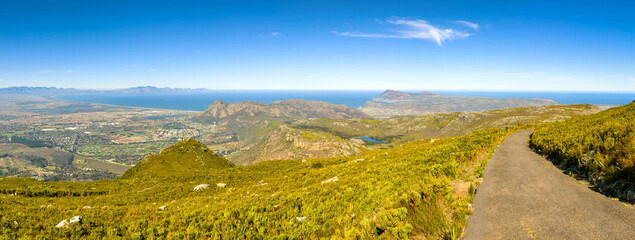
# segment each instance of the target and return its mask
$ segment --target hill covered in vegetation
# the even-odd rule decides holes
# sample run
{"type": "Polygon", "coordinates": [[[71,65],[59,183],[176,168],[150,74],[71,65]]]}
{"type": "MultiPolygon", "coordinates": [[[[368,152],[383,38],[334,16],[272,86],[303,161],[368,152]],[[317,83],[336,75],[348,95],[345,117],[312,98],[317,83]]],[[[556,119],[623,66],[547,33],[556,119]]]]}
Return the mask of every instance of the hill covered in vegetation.
{"type": "Polygon", "coordinates": [[[562,122],[543,125],[536,129],[531,138],[530,143],[533,149],[539,153],[545,155],[573,176],[585,179],[595,185],[597,190],[607,195],[624,200],[635,202],[635,102],[619,107],[612,108],[593,115],[578,117],[562,122]]]}
{"type": "Polygon", "coordinates": [[[180,175],[194,174],[198,172],[206,172],[215,169],[230,168],[235,166],[231,162],[215,154],[203,144],[193,139],[185,139],[163,150],[158,154],[147,156],[140,162],[123,174],[120,178],[129,178],[142,176],[157,176],[180,175]]]}
{"type": "Polygon", "coordinates": [[[0,234],[5,238],[127,238],[131,239],[180,238],[198,239],[202,238],[245,239],[280,238],[345,238],[354,239],[377,238],[387,239],[402,238],[446,239],[460,236],[470,210],[470,203],[488,158],[501,141],[517,129],[504,128],[477,131],[461,137],[414,141],[389,149],[369,151],[358,157],[344,157],[321,159],[268,161],[244,167],[230,167],[224,159],[212,156],[193,140],[185,141],[147,158],[119,179],[84,183],[62,182],[40,182],[32,179],[16,178],[0,178],[0,234]],[[62,225],[64,219],[71,220],[70,224],[62,225]]]}
{"type": "Polygon", "coordinates": [[[356,118],[369,118],[371,117],[358,110],[350,108],[344,105],[339,105],[316,101],[302,100],[293,100],[277,101],[271,104],[245,101],[244,102],[226,103],[221,100],[218,100],[210,105],[208,109],[201,113],[193,116],[193,120],[203,122],[215,122],[220,125],[224,125],[239,122],[245,122],[254,117],[266,117],[286,119],[313,118],[345,119],[356,118]]]}

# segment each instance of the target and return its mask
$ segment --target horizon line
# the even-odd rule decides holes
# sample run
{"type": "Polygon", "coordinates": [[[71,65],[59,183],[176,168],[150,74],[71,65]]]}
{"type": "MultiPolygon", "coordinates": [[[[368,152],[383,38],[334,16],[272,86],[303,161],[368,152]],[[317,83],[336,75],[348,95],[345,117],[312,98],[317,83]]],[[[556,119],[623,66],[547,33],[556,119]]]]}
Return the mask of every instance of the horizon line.
{"type": "Polygon", "coordinates": [[[413,88],[409,89],[399,88],[385,88],[363,89],[320,89],[294,88],[282,89],[272,88],[231,88],[211,89],[203,87],[168,87],[162,86],[142,85],[118,88],[71,88],[52,86],[14,86],[0,87],[0,89],[15,88],[25,87],[32,88],[55,88],[59,89],[88,90],[106,91],[111,90],[120,90],[143,87],[152,87],[162,89],[162,88],[179,89],[201,90],[214,91],[384,91],[388,90],[403,91],[453,91],[476,92],[583,92],[606,93],[635,93],[635,91],[631,90],[622,91],[616,90],[566,90],[552,89],[548,90],[542,89],[522,90],[514,89],[458,89],[436,88],[427,89],[413,88]]]}

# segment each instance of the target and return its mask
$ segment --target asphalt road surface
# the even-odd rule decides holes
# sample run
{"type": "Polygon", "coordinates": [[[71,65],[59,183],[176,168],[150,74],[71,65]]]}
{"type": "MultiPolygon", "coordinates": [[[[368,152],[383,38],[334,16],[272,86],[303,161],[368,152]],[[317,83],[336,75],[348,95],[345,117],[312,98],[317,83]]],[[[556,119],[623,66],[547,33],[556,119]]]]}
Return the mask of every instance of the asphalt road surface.
{"type": "Polygon", "coordinates": [[[593,191],[558,170],[551,162],[531,151],[528,146],[528,140],[531,130],[527,130],[512,134],[498,148],[485,169],[483,183],[478,187],[473,206],[474,210],[468,221],[463,239],[612,239],[635,239],[635,207],[612,199],[593,191]]]}

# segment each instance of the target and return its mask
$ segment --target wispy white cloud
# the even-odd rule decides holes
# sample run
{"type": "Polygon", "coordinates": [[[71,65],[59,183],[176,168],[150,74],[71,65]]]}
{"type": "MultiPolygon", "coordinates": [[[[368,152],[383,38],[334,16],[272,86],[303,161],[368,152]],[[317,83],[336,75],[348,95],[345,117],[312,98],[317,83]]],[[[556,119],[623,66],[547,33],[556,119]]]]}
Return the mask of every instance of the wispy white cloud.
{"type": "Polygon", "coordinates": [[[479,29],[479,25],[475,23],[470,22],[462,20],[456,20],[458,21],[453,21],[456,23],[465,25],[475,30],[478,30],[479,29]]]}
{"type": "Polygon", "coordinates": [[[631,78],[630,80],[634,83],[635,83],[635,78],[631,78]]]}
{"type": "Polygon", "coordinates": [[[277,37],[281,35],[281,33],[279,32],[272,32],[271,35],[273,37],[277,37]]]}
{"type": "MultiPolygon", "coordinates": [[[[445,29],[431,25],[427,21],[419,19],[401,18],[391,18],[384,21],[388,23],[402,28],[392,30],[392,33],[357,33],[332,31],[335,35],[350,37],[386,38],[418,39],[432,40],[440,46],[442,46],[445,41],[460,38],[467,38],[475,33],[449,28],[445,28],[445,29]]],[[[467,26],[473,30],[478,30],[478,24],[465,21],[453,21],[453,23],[467,26]]]]}
{"type": "Polygon", "coordinates": [[[75,70],[42,70],[40,71],[35,72],[37,73],[74,73],[78,71],[75,70]]]}

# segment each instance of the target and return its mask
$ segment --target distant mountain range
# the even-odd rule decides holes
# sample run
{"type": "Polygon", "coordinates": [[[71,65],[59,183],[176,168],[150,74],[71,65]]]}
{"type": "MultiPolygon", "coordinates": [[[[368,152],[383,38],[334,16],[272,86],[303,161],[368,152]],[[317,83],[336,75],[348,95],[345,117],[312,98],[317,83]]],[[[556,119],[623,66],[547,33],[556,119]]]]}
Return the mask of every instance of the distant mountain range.
{"type": "Polygon", "coordinates": [[[416,115],[434,113],[467,112],[480,112],[484,111],[533,106],[556,105],[559,104],[553,100],[534,98],[529,99],[515,98],[507,98],[503,99],[486,97],[472,97],[445,95],[441,95],[431,92],[410,93],[391,90],[387,90],[372,101],[367,101],[365,105],[357,108],[367,114],[377,118],[384,118],[396,116],[416,115]]]}
{"type": "Polygon", "coordinates": [[[161,93],[165,94],[174,93],[203,93],[211,91],[204,88],[194,88],[196,89],[188,88],[160,88],[152,86],[141,86],[129,88],[108,90],[92,90],[90,89],[86,90],[82,89],[47,87],[33,87],[22,86],[16,87],[0,88],[0,94],[21,94],[44,95],[55,95],[78,94],[154,94],[161,93]]]}

